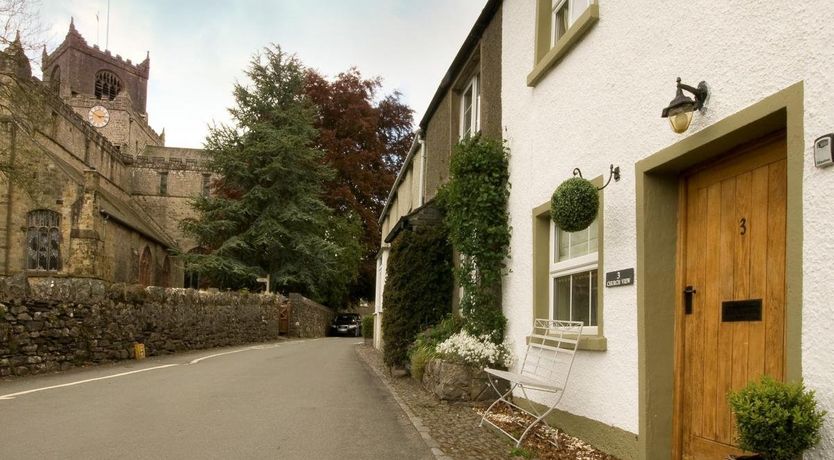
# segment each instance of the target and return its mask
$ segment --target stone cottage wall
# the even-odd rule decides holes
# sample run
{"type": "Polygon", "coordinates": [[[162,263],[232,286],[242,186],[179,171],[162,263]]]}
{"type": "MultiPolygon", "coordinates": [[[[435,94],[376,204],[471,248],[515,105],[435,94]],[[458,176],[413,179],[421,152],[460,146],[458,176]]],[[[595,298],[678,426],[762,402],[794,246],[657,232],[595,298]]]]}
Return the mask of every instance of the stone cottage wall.
{"type": "Polygon", "coordinates": [[[334,317],[334,313],[331,309],[306,298],[298,294],[292,293],[289,296],[290,309],[289,324],[289,336],[305,338],[326,336],[330,325],[334,317]]]}
{"type": "MultiPolygon", "coordinates": [[[[134,357],[134,343],[145,343],[147,356],[182,351],[273,340],[278,337],[279,309],[287,305],[288,299],[284,296],[228,292],[212,293],[188,289],[148,287],[109,283],[93,279],[65,278],[28,278],[21,276],[0,278],[0,376],[32,374],[134,357]]],[[[309,318],[326,316],[326,309],[295,294],[299,312],[292,321],[301,321],[301,336],[324,335],[322,326],[306,327],[309,318]]]]}

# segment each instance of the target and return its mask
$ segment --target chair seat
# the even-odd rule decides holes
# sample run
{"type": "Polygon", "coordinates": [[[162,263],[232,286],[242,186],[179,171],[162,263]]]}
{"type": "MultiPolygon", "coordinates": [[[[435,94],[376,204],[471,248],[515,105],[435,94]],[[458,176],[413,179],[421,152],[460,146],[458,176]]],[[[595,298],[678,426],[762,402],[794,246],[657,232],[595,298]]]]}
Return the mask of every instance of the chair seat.
{"type": "Polygon", "coordinates": [[[489,368],[485,368],[483,371],[514,383],[518,383],[528,388],[554,392],[563,390],[562,388],[549,382],[527,375],[519,374],[501,370],[489,368]]]}

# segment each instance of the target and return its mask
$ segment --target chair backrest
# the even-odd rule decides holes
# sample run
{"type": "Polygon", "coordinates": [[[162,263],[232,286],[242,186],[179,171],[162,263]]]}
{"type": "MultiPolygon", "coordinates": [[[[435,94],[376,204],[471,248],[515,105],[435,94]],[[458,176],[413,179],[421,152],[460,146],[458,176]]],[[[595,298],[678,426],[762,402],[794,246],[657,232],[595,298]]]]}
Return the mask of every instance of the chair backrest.
{"type": "Polygon", "coordinates": [[[544,319],[535,319],[532,333],[527,337],[528,343],[521,367],[521,374],[544,380],[563,388],[566,383],[572,367],[583,328],[583,321],[560,321],[544,319]]]}

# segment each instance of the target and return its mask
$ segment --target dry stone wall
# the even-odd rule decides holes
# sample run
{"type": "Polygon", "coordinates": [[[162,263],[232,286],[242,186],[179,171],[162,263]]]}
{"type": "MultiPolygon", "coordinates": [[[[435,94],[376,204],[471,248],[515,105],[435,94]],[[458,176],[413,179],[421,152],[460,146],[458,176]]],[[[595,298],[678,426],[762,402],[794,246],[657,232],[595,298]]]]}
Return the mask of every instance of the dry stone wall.
{"type": "MultiPolygon", "coordinates": [[[[289,300],[282,295],[227,292],[211,292],[107,283],[96,279],[32,277],[19,276],[0,278],[0,376],[32,374],[66,369],[74,366],[134,358],[134,343],[145,343],[147,356],[182,351],[273,340],[278,338],[280,309],[288,307],[289,300]]],[[[301,323],[289,334],[307,337],[324,334],[327,324],[307,325],[307,321],[330,321],[326,314],[330,310],[293,294],[299,309],[293,320],[301,323]]]]}
{"type": "Polygon", "coordinates": [[[295,293],[289,294],[290,309],[289,322],[289,335],[293,337],[308,338],[326,336],[331,323],[334,317],[333,310],[295,293]]]}

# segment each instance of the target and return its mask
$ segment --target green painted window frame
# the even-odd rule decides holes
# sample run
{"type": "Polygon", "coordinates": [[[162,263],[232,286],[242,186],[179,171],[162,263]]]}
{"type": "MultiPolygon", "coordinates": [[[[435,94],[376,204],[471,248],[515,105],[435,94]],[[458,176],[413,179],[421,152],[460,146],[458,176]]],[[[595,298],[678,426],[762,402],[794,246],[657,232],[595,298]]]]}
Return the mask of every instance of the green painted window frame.
{"type": "Polygon", "coordinates": [[[595,0],[586,9],[583,13],[558,40],[555,44],[551,47],[552,21],[552,0],[536,0],[536,22],[534,47],[535,51],[534,66],[527,78],[527,85],[532,87],[544,78],[547,74],[582,38],[599,19],[599,6],[595,0]]]}
{"type": "MultiPolygon", "coordinates": [[[[533,305],[532,312],[533,319],[549,317],[551,308],[550,301],[550,260],[552,256],[551,237],[550,200],[532,209],[533,229],[533,251],[532,255],[533,269],[533,305]]],[[[593,335],[584,335],[580,338],[579,349],[587,351],[607,351],[607,339],[604,335],[604,244],[604,194],[599,192],[600,202],[598,218],[598,238],[599,242],[597,271],[599,275],[597,279],[597,332],[593,335]]],[[[602,175],[590,181],[599,188],[603,183],[602,175]]]]}

